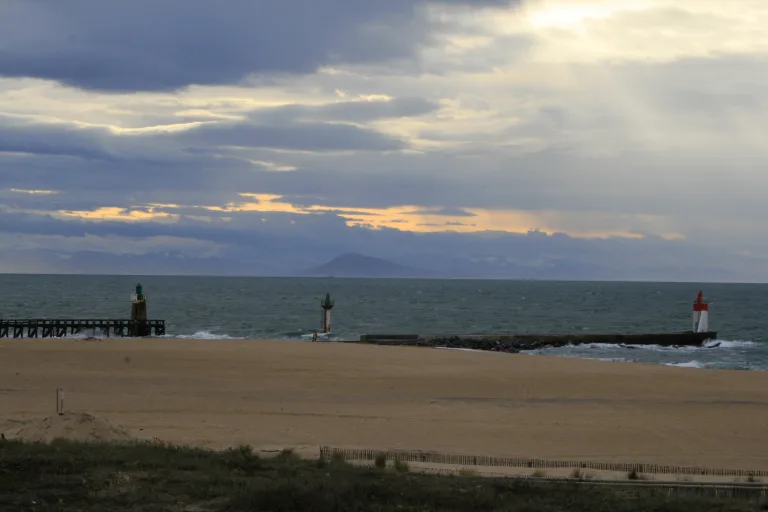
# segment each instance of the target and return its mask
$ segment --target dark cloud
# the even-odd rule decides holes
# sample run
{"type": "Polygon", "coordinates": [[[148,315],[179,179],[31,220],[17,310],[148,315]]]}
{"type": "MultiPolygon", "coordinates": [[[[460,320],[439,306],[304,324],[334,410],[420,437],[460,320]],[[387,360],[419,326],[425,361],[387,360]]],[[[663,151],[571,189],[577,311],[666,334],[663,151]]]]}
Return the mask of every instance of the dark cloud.
{"type": "MultiPolygon", "coordinates": [[[[471,160],[436,154],[428,158],[395,154],[391,157],[372,152],[335,158],[318,152],[295,172],[268,172],[245,161],[249,158],[269,160],[287,158],[283,154],[257,150],[228,150],[215,147],[220,144],[268,144],[272,138],[267,127],[228,123],[220,132],[199,130],[189,133],[116,136],[102,129],[74,130],[66,125],[35,125],[7,131],[9,137],[0,141],[8,150],[41,151],[36,155],[0,154],[0,178],[4,188],[61,190],[55,198],[14,194],[2,200],[9,205],[66,209],[90,208],[97,205],[127,207],[156,203],[188,205],[222,205],[243,200],[239,192],[275,194],[297,207],[312,205],[361,209],[420,204],[427,212],[460,213],[453,208],[589,211],[610,213],[676,215],[682,210],[693,211],[717,203],[720,216],[708,224],[715,226],[719,219],[745,219],[745,225],[768,213],[759,187],[753,185],[765,179],[757,167],[746,176],[755,176],[751,187],[735,174],[724,180],[721,161],[703,162],[678,156],[673,164],[638,155],[593,161],[552,149],[526,155],[488,155],[484,168],[476,168],[471,160]]],[[[356,127],[331,127],[328,136],[321,133],[327,126],[320,124],[294,131],[295,124],[273,128],[285,138],[273,142],[297,149],[320,151],[327,149],[394,149],[403,143],[365,131],[346,139],[341,134],[357,134],[356,127]]],[[[746,165],[740,161],[732,161],[729,168],[746,165]]],[[[303,161],[289,155],[287,163],[303,161]]]]}
{"type": "Polygon", "coordinates": [[[315,214],[321,213],[322,214],[343,215],[347,216],[352,215],[377,216],[381,214],[370,212],[352,210],[349,210],[332,209],[328,210],[306,210],[307,212],[315,214]]]}
{"type": "Polygon", "coordinates": [[[455,216],[472,217],[477,215],[464,209],[455,207],[441,207],[443,208],[429,209],[422,209],[410,212],[407,214],[420,215],[426,215],[449,216],[455,216]]]}
{"type": "Polygon", "coordinates": [[[259,125],[244,123],[226,123],[222,124],[205,124],[179,135],[173,134],[165,136],[170,139],[179,139],[190,144],[205,146],[234,146],[252,148],[268,148],[307,151],[389,151],[403,149],[407,146],[402,141],[370,129],[361,128],[348,124],[312,123],[297,123],[285,126],[267,125],[259,125]]]}
{"type": "Polygon", "coordinates": [[[63,123],[51,124],[43,124],[26,122],[17,118],[0,115],[0,152],[25,153],[36,155],[61,156],[68,156],[96,160],[111,160],[113,155],[104,147],[103,140],[106,131],[98,128],[85,128],[63,123]]]}
{"type": "Polygon", "coordinates": [[[259,109],[250,115],[251,119],[260,123],[275,122],[283,123],[293,121],[341,121],[357,123],[362,123],[385,118],[411,117],[418,116],[433,112],[439,108],[439,104],[419,97],[403,97],[385,101],[345,101],[319,106],[293,105],[271,108],[259,109]]]}
{"type": "MultiPolygon", "coordinates": [[[[51,78],[81,88],[114,91],[147,90],[172,90],[192,84],[232,84],[252,73],[311,73],[320,66],[341,63],[363,63],[412,58],[417,45],[429,42],[429,29],[419,10],[427,0],[362,1],[358,0],[289,0],[271,1],[231,0],[224,4],[200,0],[142,0],[99,2],[90,0],[70,0],[66,2],[18,0],[4,0],[0,5],[0,76],[51,78]]],[[[442,0],[438,3],[475,6],[506,5],[510,0],[442,0]]]]}
{"type": "MultiPolygon", "coordinates": [[[[563,234],[549,235],[534,231],[527,234],[475,233],[415,233],[393,229],[370,230],[362,226],[347,226],[346,220],[334,215],[306,215],[259,212],[230,213],[231,221],[225,221],[214,211],[208,221],[185,216],[175,222],[96,222],[73,219],[63,220],[43,215],[0,212],[0,237],[5,249],[0,265],[21,250],[26,250],[26,259],[33,260],[51,250],[68,262],[66,269],[49,261],[48,271],[91,271],[94,263],[111,261],[115,253],[147,254],[133,263],[151,270],[160,268],[154,257],[171,249],[184,258],[204,252],[206,242],[218,256],[194,271],[215,274],[231,272],[253,274],[291,274],[324,262],[342,253],[352,251],[396,260],[411,265],[425,265],[443,274],[459,277],[543,277],[665,279],[673,277],[713,278],[712,269],[727,259],[730,267],[738,260],[744,276],[748,271],[753,281],[767,278],[761,262],[731,254],[712,254],[691,243],[670,241],[657,238],[588,240],[569,237],[563,234]],[[102,245],[101,252],[82,254],[81,247],[102,245]],[[18,246],[18,240],[32,240],[33,250],[24,243],[18,246]],[[689,261],[694,261],[699,273],[691,273],[689,261]]],[[[125,271],[118,266],[101,271],[125,271]]]]}

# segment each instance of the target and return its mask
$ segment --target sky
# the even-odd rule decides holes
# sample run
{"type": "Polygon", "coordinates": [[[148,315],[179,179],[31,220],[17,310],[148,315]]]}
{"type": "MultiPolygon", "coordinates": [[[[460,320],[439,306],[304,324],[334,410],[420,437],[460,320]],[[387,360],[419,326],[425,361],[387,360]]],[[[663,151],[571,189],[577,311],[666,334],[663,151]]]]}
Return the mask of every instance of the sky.
{"type": "Polygon", "coordinates": [[[508,277],[768,282],[768,171],[768,31],[768,2],[757,0],[397,0],[362,2],[358,0],[114,0],[2,0],[0,8],[0,272],[69,272],[291,275],[350,251],[459,277],[508,277]]]}

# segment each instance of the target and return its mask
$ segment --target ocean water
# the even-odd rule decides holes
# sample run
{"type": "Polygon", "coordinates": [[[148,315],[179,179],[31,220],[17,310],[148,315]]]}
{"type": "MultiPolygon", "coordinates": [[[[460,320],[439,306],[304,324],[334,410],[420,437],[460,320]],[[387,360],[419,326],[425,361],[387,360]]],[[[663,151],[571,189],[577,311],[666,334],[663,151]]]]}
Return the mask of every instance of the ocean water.
{"type": "Polygon", "coordinates": [[[356,339],[364,333],[612,333],[660,332],[691,330],[691,306],[700,288],[710,304],[710,328],[718,332],[717,348],[687,348],[637,347],[597,344],[536,351],[542,354],[621,361],[636,361],[689,367],[752,370],[768,370],[768,285],[660,283],[460,280],[401,280],[302,278],[159,277],[43,275],[0,275],[0,318],[129,318],[130,296],[139,280],[148,296],[149,317],[166,320],[167,337],[221,338],[254,338],[307,339],[321,325],[320,301],[328,291],[336,302],[333,311],[333,339],[356,339]]]}

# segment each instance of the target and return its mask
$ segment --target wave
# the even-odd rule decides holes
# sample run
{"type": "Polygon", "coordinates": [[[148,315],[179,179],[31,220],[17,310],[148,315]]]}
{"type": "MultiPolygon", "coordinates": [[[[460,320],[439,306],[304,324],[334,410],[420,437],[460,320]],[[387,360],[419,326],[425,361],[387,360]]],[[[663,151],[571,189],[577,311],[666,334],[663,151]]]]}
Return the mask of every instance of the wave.
{"type": "Polygon", "coordinates": [[[753,347],[759,345],[759,343],[753,341],[739,340],[710,340],[705,343],[704,348],[732,348],[753,347]]]}
{"type": "Polygon", "coordinates": [[[709,340],[701,346],[673,346],[651,345],[598,343],[571,344],[561,347],[556,347],[545,349],[537,349],[531,352],[542,351],[555,351],[559,349],[623,349],[644,350],[666,352],[691,352],[703,350],[730,349],[754,347],[759,345],[757,342],[741,340],[709,340]]]}
{"type": "Polygon", "coordinates": [[[468,352],[473,352],[489,354],[506,354],[506,352],[500,352],[484,350],[471,349],[467,348],[454,347],[436,346],[433,347],[437,349],[452,350],[468,352]]]}
{"type": "Polygon", "coordinates": [[[212,333],[208,331],[199,331],[195,333],[190,335],[171,335],[159,336],[160,338],[181,339],[190,339],[213,340],[241,340],[247,338],[241,337],[233,337],[226,334],[220,334],[212,333]]]}
{"type": "Polygon", "coordinates": [[[662,363],[666,366],[669,366],[685,368],[698,368],[700,369],[708,367],[708,365],[695,360],[691,361],[678,363],[662,363]]]}
{"type": "MultiPolygon", "coordinates": [[[[158,336],[158,338],[175,339],[189,339],[212,340],[240,340],[251,339],[255,340],[262,339],[306,340],[311,340],[315,331],[307,332],[301,331],[284,333],[265,336],[250,336],[246,337],[240,336],[231,336],[227,334],[221,334],[208,331],[199,331],[192,334],[183,334],[158,336]]],[[[335,340],[331,333],[326,334],[317,332],[318,339],[329,341],[335,340]]]]}
{"type": "Polygon", "coordinates": [[[660,363],[667,366],[686,368],[725,370],[758,371],[763,372],[768,371],[768,368],[753,363],[742,361],[721,361],[703,362],[695,360],[684,362],[674,362],[660,363]]]}
{"type": "MultiPolygon", "coordinates": [[[[250,339],[257,340],[261,339],[266,340],[273,340],[277,339],[288,340],[311,340],[315,331],[294,331],[270,334],[265,335],[264,333],[250,336],[233,336],[226,334],[202,330],[191,334],[180,334],[157,336],[157,338],[168,339],[189,339],[212,340],[243,340],[250,339]]],[[[333,333],[325,334],[317,331],[318,340],[332,341],[341,338],[333,337],[333,333]]]]}
{"type": "Polygon", "coordinates": [[[74,339],[107,339],[107,337],[102,331],[97,329],[95,333],[90,331],[88,332],[82,332],[66,336],[69,338],[74,339]]]}
{"type": "MultiPolygon", "coordinates": [[[[332,337],[332,333],[325,333],[317,332],[317,338],[323,340],[333,340],[336,339],[332,337]]],[[[313,332],[299,335],[299,339],[304,340],[311,340],[315,334],[313,330],[313,332]]]]}

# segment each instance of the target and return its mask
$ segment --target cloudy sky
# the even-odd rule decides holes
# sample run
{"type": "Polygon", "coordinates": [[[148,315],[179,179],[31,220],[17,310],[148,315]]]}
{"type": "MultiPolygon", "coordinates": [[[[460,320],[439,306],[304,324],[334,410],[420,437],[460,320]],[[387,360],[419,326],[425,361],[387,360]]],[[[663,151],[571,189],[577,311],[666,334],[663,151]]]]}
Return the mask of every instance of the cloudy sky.
{"type": "Polygon", "coordinates": [[[3,0],[0,4],[0,237],[1,272],[118,271],[283,274],[295,272],[350,251],[460,275],[648,279],[768,281],[768,134],[768,2],[759,0],[232,0],[3,0]]]}

